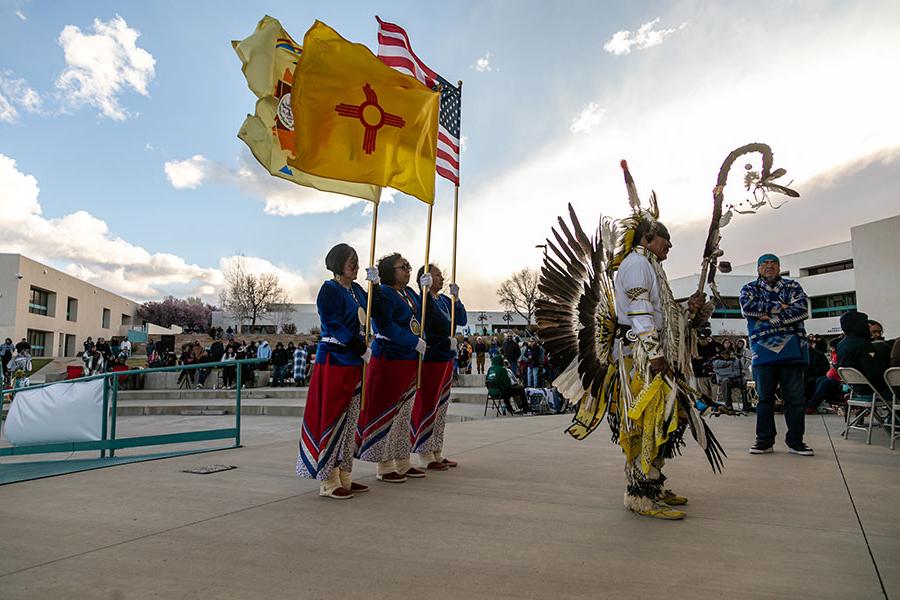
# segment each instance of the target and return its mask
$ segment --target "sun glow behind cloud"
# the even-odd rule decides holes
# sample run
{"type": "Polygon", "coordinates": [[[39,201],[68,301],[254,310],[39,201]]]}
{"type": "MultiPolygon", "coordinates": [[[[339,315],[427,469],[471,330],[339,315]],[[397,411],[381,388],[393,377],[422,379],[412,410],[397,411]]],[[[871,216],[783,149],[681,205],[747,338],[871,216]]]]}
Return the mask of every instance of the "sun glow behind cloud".
{"type": "MultiPolygon", "coordinates": [[[[522,164],[501,173],[477,189],[462,190],[461,201],[463,223],[459,273],[480,306],[493,306],[496,284],[521,266],[537,266],[541,254],[533,246],[542,242],[571,201],[586,225],[595,224],[600,213],[621,217],[628,209],[618,160],[628,157],[643,199],[655,188],[660,197],[664,221],[679,227],[708,222],[712,190],[719,165],[730,150],[752,141],[767,141],[775,151],[775,165],[786,168],[802,195],[804,182],[863,156],[900,144],[900,120],[892,117],[900,101],[900,81],[887,77],[900,53],[900,39],[891,32],[889,23],[861,25],[858,14],[851,18],[837,16],[826,24],[818,23],[816,39],[787,31],[759,42],[766,46],[760,57],[735,61],[742,40],[736,39],[717,56],[709,56],[708,45],[724,41],[698,38],[699,23],[693,23],[691,45],[661,62],[633,64],[624,81],[606,82],[603,120],[592,123],[594,135],[559,135],[522,164]],[[500,251],[487,253],[477,240],[491,240],[500,251]]],[[[424,241],[420,215],[413,213],[399,225],[382,225],[381,240],[390,240],[393,233],[418,261],[424,241]]],[[[801,223],[808,221],[816,199],[804,197],[781,210],[779,216],[801,223]]],[[[727,186],[726,199],[736,203],[747,196],[740,184],[740,164],[727,186]]],[[[434,232],[450,231],[450,212],[437,205],[434,232]]],[[[448,242],[442,233],[436,234],[437,255],[447,255],[448,242]]],[[[753,217],[737,220],[730,227],[754,227],[753,217]]],[[[366,244],[363,230],[353,232],[357,244],[366,244]]],[[[644,54],[622,59],[640,61],[644,54]]]]}

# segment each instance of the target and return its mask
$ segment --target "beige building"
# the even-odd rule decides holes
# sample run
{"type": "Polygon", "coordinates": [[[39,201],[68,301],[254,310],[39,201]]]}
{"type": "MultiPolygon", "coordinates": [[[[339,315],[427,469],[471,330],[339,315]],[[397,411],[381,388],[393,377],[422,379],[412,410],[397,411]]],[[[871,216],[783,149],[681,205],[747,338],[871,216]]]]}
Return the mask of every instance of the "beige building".
{"type": "Polygon", "coordinates": [[[89,335],[95,342],[99,336],[107,339],[117,336],[124,337],[132,327],[142,325],[136,316],[139,304],[21,255],[0,253],[0,340],[10,337],[15,344],[25,337],[31,345],[33,356],[74,356],[83,349],[83,343],[89,335]]]}

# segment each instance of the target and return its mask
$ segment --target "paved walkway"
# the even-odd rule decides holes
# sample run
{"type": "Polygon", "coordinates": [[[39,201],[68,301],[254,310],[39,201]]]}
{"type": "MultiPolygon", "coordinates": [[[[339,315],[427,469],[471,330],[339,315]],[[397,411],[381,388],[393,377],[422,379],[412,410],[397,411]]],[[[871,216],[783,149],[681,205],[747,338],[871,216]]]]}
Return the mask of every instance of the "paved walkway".
{"type": "Polygon", "coordinates": [[[561,433],[569,416],[494,419],[448,424],[446,454],[461,461],[459,468],[395,486],[374,481],[372,465],[357,463],[357,477],[373,486],[371,492],[343,502],[318,498],[316,485],[293,477],[296,441],[292,428],[267,426],[267,435],[246,435],[246,448],[129,465],[0,487],[3,544],[0,553],[0,596],[5,600],[24,598],[267,598],[552,598],[900,598],[900,525],[896,510],[900,489],[900,452],[891,453],[882,434],[868,447],[859,434],[848,442],[837,437],[838,418],[809,417],[807,442],[818,450],[813,459],[788,455],[780,444],[775,455],[751,456],[746,453],[753,427],[751,418],[719,418],[712,423],[730,456],[724,475],[712,476],[699,450],[691,444],[667,469],[672,487],[691,498],[685,522],[663,522],[635,517],[622,508],[621,456],[603,429],[581,444],[561,433]],[[237,465],[237,469],[209,475],[185,474],[181,470],[215,463],[237,465]]]}

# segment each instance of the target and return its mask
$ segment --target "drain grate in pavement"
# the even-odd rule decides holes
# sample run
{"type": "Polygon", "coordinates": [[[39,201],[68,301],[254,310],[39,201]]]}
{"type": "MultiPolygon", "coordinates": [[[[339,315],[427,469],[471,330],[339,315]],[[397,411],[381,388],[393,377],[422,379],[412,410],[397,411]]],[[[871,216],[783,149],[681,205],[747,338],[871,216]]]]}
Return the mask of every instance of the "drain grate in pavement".
{"type": "Polygon", "coordinates": [[[221,465],[217,464],[215,465],[209,465],[192,469],[183,470],[184,473],[204,475],[235,469],[238,467],[231,465],[221,465]]]}

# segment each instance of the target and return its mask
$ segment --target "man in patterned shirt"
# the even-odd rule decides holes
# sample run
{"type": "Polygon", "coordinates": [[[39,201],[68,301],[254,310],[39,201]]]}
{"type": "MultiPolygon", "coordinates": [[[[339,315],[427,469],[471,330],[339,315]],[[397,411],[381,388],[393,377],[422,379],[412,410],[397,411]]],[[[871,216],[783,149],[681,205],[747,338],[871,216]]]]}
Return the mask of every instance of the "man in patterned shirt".
{"type": "Polygon", "coordinates": [[[773,453],[776,434],[774,415],[775,390],[779,385],[784,403],[784,416],[787,427],[785,441],[790,453],[810,457],[815,453],[803,441],[805,422],[804,372],[809,361],[809,350],[803,321],[809,317],[807,296],[798,282],[781,277],[780,260],[773,254],[764,254],[758,258],[758,278],[743,287],[740,294],[740,304],[743,316],[747,318],[752,357],[752,369],[759,398],[757,407],[756,442],[748,451],[752,454],[773,453]]]}

